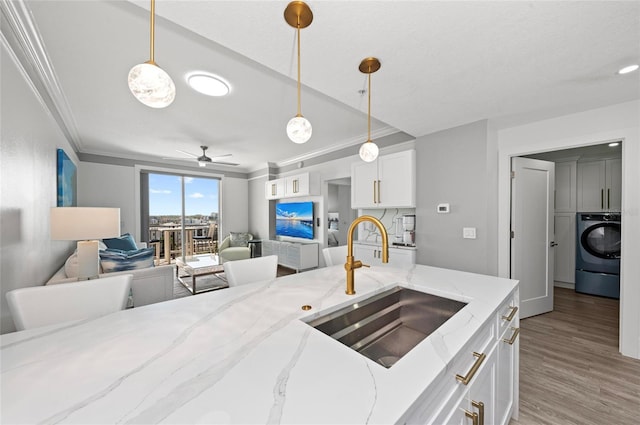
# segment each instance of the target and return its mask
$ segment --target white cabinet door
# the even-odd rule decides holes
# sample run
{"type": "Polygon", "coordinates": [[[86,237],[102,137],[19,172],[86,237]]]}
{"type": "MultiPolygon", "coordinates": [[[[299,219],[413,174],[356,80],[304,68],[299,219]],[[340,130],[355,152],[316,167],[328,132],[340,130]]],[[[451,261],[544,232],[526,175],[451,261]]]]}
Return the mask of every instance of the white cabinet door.
{"type": "Polygon", "coordinates": [[[606,197],[606,209],[613,211],[621,211],[621,190],[622,178],[621,159],[613,159],[611,160],[606,160],[606,186],[607,190],[606,197]]]}
{"type": "MultiPolygon", "coordinates": [[[[516,370],[515,357],[517,342],[510,344],[501,339],[499,339],[497,349],[497,371],[496,394],[496,424],[503,425],[508,425],[512,414],[514,401],[514,382],[516,370]]],[[[503,339],[510,339],[513,335],[514,330],[510,327],[502,336],[503,339]]]]}
{"type": "Polygon", "coordinates": [[[377,208],[377,200],[376,196],[378,175],[377,170],[377,162],[368,163],[363,161],[352,163],[351,178],[351,206],[353,209],[362,208],[377,208]]]}
{"type": "Polygon", "coordinates": [[[621,207],[621,159],[603,160],[578,163],[577,170],[577,190],[578,212],[620,211],[621,207]]]}
{"type": "Polygon", "coordinates": [[[557,213],[555,216],[555,240],[558,244],[555,248],[555,265],[554,280],[562,282],[575,283],[575,269],[576,247],[576,213],[557,213]]]}
{"type": "Polygon", "coordinates": [[[496,424],[495,416],[496,412],[496,407],[495,403],[496,399],[497,357],[496,350],[494,349],[487,357],[479,370],[475,379],[470,384],[468,395],[472,413],[478,413],[479,417],[479,423],[486,424],[496,424]]]}
{"type": "Polygon", "coordinates": [[[379,183],[377,196],[378,198],[378,207],[391,208],[413,208],[416,206],[415,195],[415,150],[410,150],[379,157],[378,176],[379,183]]]}
{"type": "Polygon", "coordinates": [[[351,174],[352,196],[352,208],[415,208],[415,186],[415,149],[392,154],[380,156],[376,161],[369,163],[361,161],[352,164],[351,174]]]}
{"type": "Polygon", "coordinates": [[[570,161],[566,162],[555,162],[555,212],[576,212],[576,195],[577,161],[570,161]]]}
{"type": "Polygon", "coordinates": [[[274,180],[268,181],[265,184],[265,199],[277,199],[282,198],[285,194],[285,183],[284,179],[278,179],[274,180]]]}
{"type": "Polygon", "coordinates": [[[285,197],[305,196],[309,195],[309,173],[305,173],[303,174],[285,177],[285,197]]]}

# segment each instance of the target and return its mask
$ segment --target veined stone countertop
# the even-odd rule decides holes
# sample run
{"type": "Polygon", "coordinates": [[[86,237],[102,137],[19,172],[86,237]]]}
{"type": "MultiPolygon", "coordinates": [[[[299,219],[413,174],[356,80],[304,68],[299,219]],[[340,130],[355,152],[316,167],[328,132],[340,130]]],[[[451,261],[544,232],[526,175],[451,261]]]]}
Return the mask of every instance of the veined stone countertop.
{"type": "Polygon", "coordinates": [[[2,335],[0,341],[2,399],[0,423],[237,423],[344,423],[393,423],[402,419],[403,415],[436,378],[446,373],[447,365],[464,344],[516,288],[517,281],[418,265],[406,270],[380,266],[356,270],[356,296],[345,295],[345,272],[341,266],[319,269],[266,282],[227,289],[123,311],[94,320],[77,322],[2,335]],[[300,321],[352,303],[397,285],[463,301],[469,304],[389,369],[374,362],[300,321]],[[300,309],[305,303],[314,307],[309,312],[300,309]]]}

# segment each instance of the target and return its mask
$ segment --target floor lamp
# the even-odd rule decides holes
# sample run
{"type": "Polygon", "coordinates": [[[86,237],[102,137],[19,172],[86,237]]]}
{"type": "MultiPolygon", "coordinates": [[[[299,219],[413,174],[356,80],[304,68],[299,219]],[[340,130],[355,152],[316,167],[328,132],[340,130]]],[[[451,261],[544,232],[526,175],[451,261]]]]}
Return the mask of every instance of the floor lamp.
{"type": "Polygon", "coordinates": [[[77,240],[78,280],[84,280],[97,278],[99,274],[99,248],[98,239],[116,237],[120,236],[120,208],[67,207],[52,207],[50,216],[51,234],[51,240],[77,240]]]}

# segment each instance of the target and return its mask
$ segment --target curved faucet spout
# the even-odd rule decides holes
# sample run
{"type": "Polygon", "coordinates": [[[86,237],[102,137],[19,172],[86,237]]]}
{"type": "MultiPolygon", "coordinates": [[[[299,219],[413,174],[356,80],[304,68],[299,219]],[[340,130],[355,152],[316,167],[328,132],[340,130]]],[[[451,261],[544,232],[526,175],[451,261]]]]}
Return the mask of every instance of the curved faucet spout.
{"type": "Polygon", "coordinates": [[[361,267],[369,267],[368,265],[364,264],[360,261],[353,258],[353,242],[354,232],[357,225],[365,221],[373,222],[378,228],[382,237],[382,263],[388,263],[388,236],[384,225],[375,217],[365,215],[357,218],[352,222],[349,228],[347,238],[348,249],[346,261],[344,267],[346,271],[346,294],[351,295],[355,294],[354,270],[361,267]]]}

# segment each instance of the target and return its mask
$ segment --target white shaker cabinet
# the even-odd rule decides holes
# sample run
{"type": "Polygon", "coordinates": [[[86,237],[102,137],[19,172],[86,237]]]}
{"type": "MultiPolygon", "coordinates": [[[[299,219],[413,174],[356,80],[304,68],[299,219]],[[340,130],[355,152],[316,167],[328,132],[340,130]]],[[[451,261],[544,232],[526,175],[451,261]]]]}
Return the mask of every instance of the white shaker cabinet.
{"type": "Polygon", "coordinates": [[[319,245],[313,242],[305,243],[271,240],[262,240],[262,256],[274,255],[278,256],[278,264],[283,266],[289,268],[299,271],[310,269],[318,267],[318,261],[319,245]]]}
{"type": "Polygon", "coordinates": [[[571,212],[575,214],[576,210],[577,184],[576,186],[577,170],[577,161],[569,161],[565,162],[555,162],[555,212],[571,212]]]}
{"type": "Polygon", "coordinates": [[[555,248],[554,280],[561,282],[575,283],[575,269],[576,247],[576,213],[556,213],[554,216],[555,221],[554,225],[555,231],[554,241],[558,244],[555,248]]]}
{"type": "Polygon", "coordinates": [[[352,196],[351,203],[352,208],[414,208],[416,204],[416,175],[415,171],[416,163],[415,150],[409,150],[381,156],[375,161],[370,163],[360,161],[352,164],[351,174],[352,196]]]}
{"type": "Polygon", "coordinates": [[[315,174],[311,175],[310,173],[303,173],[268,181],[265,184],[265,195],[266,199],[277,199],[316,195],[320,194],[319,183],[319,176],[315,174]]]}
{"type": "MultiPolygon", "coordinates": [[[[373,245],[359,244],[355,243],[353,246],[355,259],[362,261],[363,263],[371,266],[378,265],[382,265],[382,250],[381,246],[373,245]]],[[[396,267],[403,267],[415,264],[416,251],[411,249],[389,248],[389,260],[388,265],[396,267]]]]}
{"type": "Polygon", "coordinates": [[[577,166],[577,201],[578,205],[577,210],[583,212],[620,211],[621,205],[621,159],[608,159],[603,160],[583,162],[579,162],[577,166]]]}

